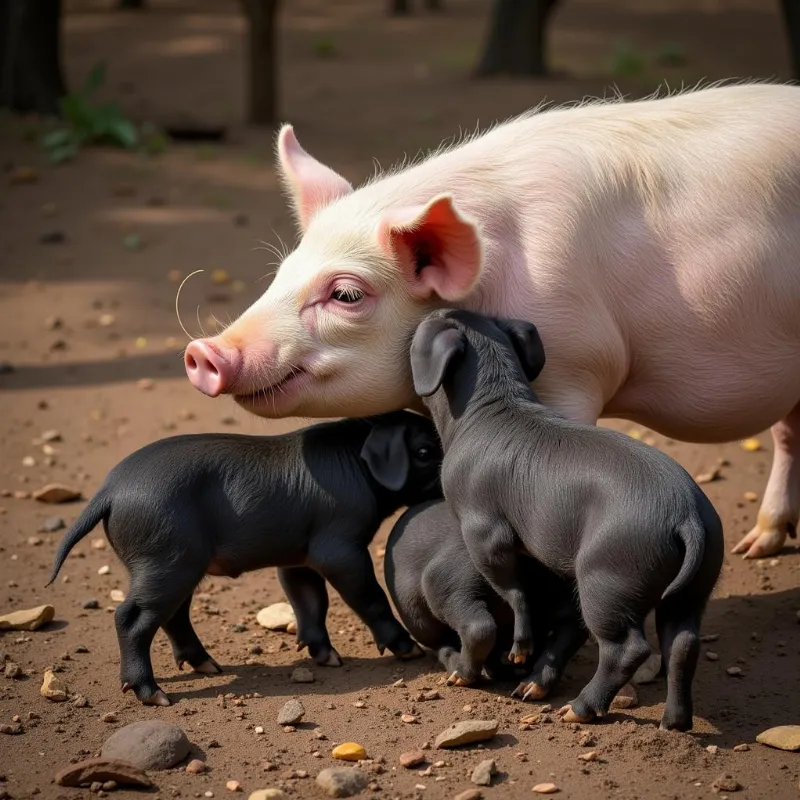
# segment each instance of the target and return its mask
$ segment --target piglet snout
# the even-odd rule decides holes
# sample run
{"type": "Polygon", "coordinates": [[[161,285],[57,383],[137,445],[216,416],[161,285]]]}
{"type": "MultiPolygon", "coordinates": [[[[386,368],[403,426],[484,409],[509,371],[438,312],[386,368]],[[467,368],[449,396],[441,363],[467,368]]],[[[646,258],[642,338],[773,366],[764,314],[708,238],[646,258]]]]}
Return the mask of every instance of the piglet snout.
{"type": "Polygon", "coordinates": [[[227,349],[223,352],[208,339],[196,339],[189,343],[186,349],[184,359],[185,367],[189,380],[198,390],[211,397],[216,397],[223,393],[230,392],[240,368],[242,359],[241,354],[237,349],[227,349]]]}

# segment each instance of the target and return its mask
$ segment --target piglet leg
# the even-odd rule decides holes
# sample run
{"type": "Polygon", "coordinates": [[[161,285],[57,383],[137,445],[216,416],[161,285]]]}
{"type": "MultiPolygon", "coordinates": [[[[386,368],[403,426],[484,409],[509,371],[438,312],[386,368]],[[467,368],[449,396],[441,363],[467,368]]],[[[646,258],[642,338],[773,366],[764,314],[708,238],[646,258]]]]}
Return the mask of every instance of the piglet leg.
{"type": "Polygon", "coordinates": [[[328,547],[320,553],[313,553],[313,567],[333,586],[347,604],[362,620],[369,627],[378,648],[381,653],[387,648],[396,656],[404,659],[420,657],[424,654],[393,615],[388,599],[376,579],[371,558],[366,548],[344,547],[341,542],[335,547],[328,547]]]}
{"type": "Polygon", "coordinates": [[[471,558],[478,569],[504,601],[508,603],[514,613],[514,639],[509,658],[514,663],[523,663],[533,650],[533,642],[529,602],[517,574],[516,544],[518,540],[515,531],[504,519],[491,520],[475,517],[462,522],[462,532],[471,558]]]}
{"type": "Polygon", "coordinates": [[[199,639],[192,625],[190,617],[191,595],[179,608],[170,620],[162,625],[163,629],[170,640],[175,660],[179,669],[183,669],[184,663],[188,663],[195,672],[203,674],[216,674],[221,673],[222,669],[208,653],[199,639]]]}
{"type": "Polygon", "coordinates": [[[279,568],[278,575],[281,585],[295,612],[297,619],[297,647],[298,651],[308,646],[309,653],[316,663],[322,666],[338,667],[342,665],[342,659],[331,643],[326,625],[329,600],[324,578],[312,569],[306,567],[279,568]]]}
{"type": "Polygon", "coordinates": [[[588,638],[588,634],[580,619],[576,617],[572,619],[560,621],[552,635],[547,638],[544,649],[539,655],[529,676],[512,692],[512,696],[519,696],[523,701],[543,699],[556,687],[567,664],[588,638]]]}
{"type": "Polygon", "coordinates": [[[800,405],[797,405],[787,417],[774,425],[771,429],[774,446],[773,462],[762,504],[758,514],[756,526],[733,548],[733,553],[743,553],[745,558],[759,558],[778,554],[788,537],[795,538],[797,525],[800,518],[800,405]]]}

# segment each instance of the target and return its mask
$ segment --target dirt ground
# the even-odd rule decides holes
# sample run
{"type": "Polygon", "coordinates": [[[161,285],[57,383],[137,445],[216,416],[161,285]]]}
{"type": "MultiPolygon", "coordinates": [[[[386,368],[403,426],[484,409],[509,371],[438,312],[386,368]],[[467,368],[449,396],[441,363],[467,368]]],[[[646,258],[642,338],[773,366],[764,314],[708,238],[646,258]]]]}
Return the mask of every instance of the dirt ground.
{"type": "MultiPolygon", "coordinates": [[[[535,708],[509,698],[509,684],[447,689],[432,657],[405,664],[378,654],[360,622],[335,598],[328,622],[334,644],[347,660],[341,670],[315,668],[315,683],[290,683],[292,668],[309,660],[294,651],[292,637],[259,629],[254,613],[283,596],[272,570],[234,580],[208,579],[192,612],[199,634],[226,673],[212,678],[177,672],[163,635],[152,648],[157,678],[175,702],[170,708],[145,708],[120,690],[110,590],[126,588],[126,576],[110,550],[93,548],[90,537],[74,550],[55,586],[43,589],[61,533],[38,533],[44,519],[55,514],[71,524],[82,505],[47,506],[5,494],[0,500],[0,612],[52,602],[57,622],[36,633],[0,633],[0,649],[23,667],[27,678],[0,681],[0,725],[20,714],[25,733],[0,737],[0,789],[15,799],[77,796],[85,790],[60,789],[51,782],[56,768],[96,752],[113,730],[134,720],[156,718],[181,724],[210,770],[196,777],[178,769],[156,775],[157,798],[223,796],[227,780],[238,780],[246,793],[275,785],[296,798],[320,796],[313,779],[337,742],[360,741],[374,762],[367,765],[378,797],[450,798],[470,786],[468,771],[491,751],[500,771],[487,798],[528,798],[535,783],[553,781],[565,798],[707,798],[717,777],[730,772],[743,788],[737,797],[782,799],[798,796],[800,756],[756,745],[756,733],[772,725],[800,723],[799,553],[795,541],[777,558],[755,563],[729,556],[703,632],[719,638],[704,645],[695,686],[696,726],[692,735],[660,733],[656,726],[666,691],[663,679],[640,689],[640,706],[579,730],[556,721],[521,730],[519,720],[535,708]],[[398,755],[429,742],[454,720],[496,717],[501,733],[482,750],[428,751],[429,763],[410,771],[398,766],[398,755]],[[56,663],[71,691],[89,699],[88,708],[51,703],[39,695],[42,672],[56,663]],[[305,721],[291,734],[276,725],[277,709],[293,695],[306,704],[305,721]],[[578,760],[583,732],[589,729],[600,757],[590,764],[578,760]],[[420,703],[414,698],[423,688],[439,688],[442,699],[420,703]],[[418,715],[417,724],[401,723],[404,712],[418,715]],[[82,609],[88,599],[98,599],[99,610],[82,609]],[[115,711],[119,722],[100,720],[115,711]]],[[[209,400],[191,388],[183,373],[173,274],[207,270],[188,283],[180,300],[183,317],[192,334],[238,314],[263,290],[272,259],[261,242],[293,241],[293,230],[272,169],[272,135],[243,127],[243,24],[231,0],[153,0],[153,10],[137,15],[116,13],[104,2],[68,3],[64,60],[73,85],[100,59],[109,60],[108,96],[118,96],[136,119],[213,121],[228,125],[228,141],[216,146],[173,146],[158,159],[98,149],[83,152],[74,163],[52,168],[30,136],[30,123],[3,119],[0,136],[3,169],[29,165],[39,174],[36,183],[0,186],[0,359],[15,369],[0,376],[0,489],[13,494],[59,480],[91,495],[113,464],[137,447],[170,433],[226,430],[265,434],[298,425],[251,419],[226,400],[209,400]],[[36,438],[51,428],[62,434],[48,456],[36,438]],[[215,286],[210,272],[227,269],[232,282],[215,286]]],[[[663,77],[673,85],[733,76],[788,77],[788,60],[776,3],[746,0],[566,0],[552,28],[552,63],[565,75],[550,81],[472,83],[465,76],[481,43],[486,3],[451,0],[446,15],[389,20],[380,0],[290,0],[283,15],[282,117],[294,123],[304,146],[356,181],[416,150],[547,99],[562,101],[605,92],[611,83],[634,95],[650,92],[663,77]],[[636,79],[614,75],[611,64],[616,40],[625,39],[645,60],[645,72],[636,79]],[[667,45],[680,46],[687,60],[679,66],[659,67],[653,57],[667,45]]],[[[747,452],[738,444],[704,447],[651,438],[696,475],[727,459],[719,480],[705,487],[724,520],[730,546],[752,526],[757,506],[744,493],[763,493],[773,445],[765,433],[760,452],[747,452]]],[[[552,705],[573,697],[594,670],[595,649],[587,645],[572,663],[552,705]]],[[[385,527],[374,541],[373,554],[380,575],[385,527]]]]}

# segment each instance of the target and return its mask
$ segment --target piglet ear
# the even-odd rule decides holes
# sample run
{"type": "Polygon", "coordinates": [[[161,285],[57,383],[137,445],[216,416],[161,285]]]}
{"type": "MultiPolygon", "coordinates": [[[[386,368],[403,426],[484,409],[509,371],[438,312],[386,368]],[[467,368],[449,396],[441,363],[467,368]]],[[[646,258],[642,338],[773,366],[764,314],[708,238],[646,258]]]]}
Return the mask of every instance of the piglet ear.
{"type": "Polygon", "coordinates": [[[279,133],[277,144],[278,168],[286,190],[292,202],[301,230],[305,230],[313,216],[322,208],[353,191],[351,184],[336,172],[316,160],[301,147],[290,125],[284,125],[279,133]]]}
{"type": "Polygon", "coordinates": [[[445,317],[436,316],[425,319],[418,327],[413,337],[410,352],[412,376],[416,393],[421,397],[432,396],[441,386],[449,368],[457,356],[464,352],[466,345],[465,337],[455,326],[453,321],[445,317]]]}
{"type": "Polygon", "coordinates": [[[399,491],[405,484],[408,477],[410,462],[405,440],[405,426],[400,424],[376,424],[367,437],[361,451],[361,456],[367,464],[370,471],[377,482],[391,491],[399,491]]]}
{"type": "Polygon", "coordinates": [[[436,295],[444,301],[453,302],[461,300],[469,294],[477,283],[481,273],[483,259],[482,246],[477,226],[461,214],[450,195],[443,194],[435,197],[425,205],[407,207],[388,211],[380,222],[378,234],[381,246],[401,260],[412,284],[414,293],[426,298],[436,295]]]}
{"type": "Polygon", "coordinates": [[[520,361],[527,380],[533,382],[538,376],[544,367],[546,359],[544,347],[537,329],[535,325],[526,321],[515,319],[506,319],[496,318],[495,323],[509,337],[516,354],[520,361]]]}

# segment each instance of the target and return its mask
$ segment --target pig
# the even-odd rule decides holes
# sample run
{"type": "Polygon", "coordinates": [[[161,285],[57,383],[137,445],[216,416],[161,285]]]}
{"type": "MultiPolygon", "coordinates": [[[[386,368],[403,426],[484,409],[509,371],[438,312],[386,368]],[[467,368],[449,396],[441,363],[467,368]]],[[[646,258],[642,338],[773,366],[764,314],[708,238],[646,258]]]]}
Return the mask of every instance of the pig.
{"type": "Polygon", "coordinates": [[[519,549],[568,580],[576,581],[582,619],[599,646],[599,663],[593,679],[559,712],[567,722],[589,722],[607,712],[612,700],[652,652],[643,632],[645,619],[653,609],[669,686],[661,728],[688,731],[693,723],[691,687],[700,649],[700,622],[720,573],[724,554],[723,526],[712,504],[688,473],[666,454],[620,432],[572,421],[543,405],[531,386],[545,365],[545,351],[535,325],[526,321],[493,318],[461,310],[438,310],[424,319],[412,339],[411,361],[414,386],[433,416],[443,447],[442,486],[475,567],[515,613],[511,658],[521,664],[532,651],[532,608],[521,581],[517,553],[519,549]]]}
{"type": "Polygon", "coordinates": [[[149,654],[152,639],[160,626],[169,638],[178,668],[187,663],[197,672],[211,674],[222,671],[200,642],[190,622],[192,593],[205,575],[237,577],[244,572],[278,566],[280,581],[296,612],[298,650],[306,646],[317,663],[338,667],[342,661],[330,641],[325,625],[328,603],[326,578],[370,629],[381,654],[387,648],[403,659],[423,654],[393,615],[387,597],[377,582],[367,547],[382,521],[403,506],[442,496],[439,475],[441,449],[430,419],[405,410],[379,417],[322,423],[280,436],[213,434],[175,436],[151,443],[125,458],[111,472],[60,543],[49,585],[54,581],[70,550],[102,520],[111,546],[130,574],[130,590],[114,614],[120,651],[122,691],[132,690],[143,704],[170,705],[170,699],[156,683],[149,654]]]}
{"type": "Polygon", "coordinates": [[[228,393],[244,408],[263,417],[361,415],[417,406],[405,348],[420,320],[435,307],[450,306],[536,322],[545,345],[557,343],[536,388],[541,400],[572,420],[594,424],[603,416],[628,419],[678,440],[707,443],[741,440],[772,426],[773,466],[755,526],[733,549],[751,558],[775,554],[796,531],[800,508],[800,87],[747,82],[631,102],[591,102],[568,108],[532,112],[378,177],[357,188],[302,149],[291,126],[283,127],[277,139],[278,168],[303,235],[299,246],[284,259],[265,294],[219,335],[190,342],[185,353],[186,370],[193,385],[211,397],[228,393]]]}
{"type": "MultiPolygon", "coordinates": [[[[457,519],[444,500],[433,500],[410,508],[395,523],[387,542],[384,567],[387,589],[400,618],[415,640],[435,652],[440,662],[449,674],[447,685],[471,685],[483,672],[491,679],[513,678],[506,655],[512,646],[514,623],[512,612],[466,555],[466,548],[457,519]]],[[[576,604],[574,582],[565,580],[532,559],[521,556],[518,562],[518,574],[532,612],[530,619],[534,645],[532,673],[512,692],[525,700],[543,699],[557,686],[565,666],[587,639],[587,633],[576,604]]]]}

